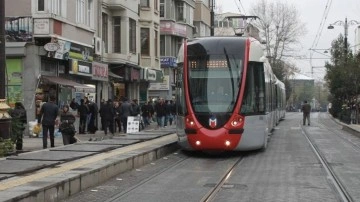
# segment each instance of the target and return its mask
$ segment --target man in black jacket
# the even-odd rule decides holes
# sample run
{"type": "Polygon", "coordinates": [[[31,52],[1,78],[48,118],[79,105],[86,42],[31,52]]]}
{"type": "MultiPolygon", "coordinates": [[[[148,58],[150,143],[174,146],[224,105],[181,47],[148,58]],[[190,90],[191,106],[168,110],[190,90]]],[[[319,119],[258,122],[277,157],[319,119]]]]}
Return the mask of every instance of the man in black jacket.
{"type": "Polygon", "coordinates": [[[113,103],[111,99],[110,98],[107,102],[107,104],[102,107],[100,111],[100,115],[104,120],[104,132],[106,136],[107,134],[107,129],[109,128],[110,133],[113,135],[114,133],[114,122],[115,114],[113,106],[113,103]]]}
{"type": "Polygon", "coordinates": [[[50,101],[42,105],[40,112],[40,115],[38,120],[38,124],[42,123],[43,135],[43,149],[47,149],[47,142],[48,132],[50,136],[50,138],[51,147],[54,147],[54,135],[55,125],[55,121],[57,118],[59,112],[59,108],[58,107],[55,103],[55,96],[50,96],[50,101]]]}

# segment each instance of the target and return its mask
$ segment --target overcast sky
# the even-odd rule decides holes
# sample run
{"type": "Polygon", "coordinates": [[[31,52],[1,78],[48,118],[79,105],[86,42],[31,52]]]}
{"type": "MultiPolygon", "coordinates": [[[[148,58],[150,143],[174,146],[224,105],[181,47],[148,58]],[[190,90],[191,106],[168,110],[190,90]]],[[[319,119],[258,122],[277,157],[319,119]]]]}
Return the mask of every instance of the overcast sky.
{"type": "MultiPolygon", "coordinates": [[[[306,25],[307,33],[301,40],[302,55],[305,55],[307,59],[296,60],[296,64],[301,71],[303,73],[316,79],[321,79],[324,74],[324,68],[320,68],[326,63],[321,59],[313,59],[311,62],[312,66],[317,67],[313,69],[314,74],[311,74],[311,68],[309,56],[310,52],[309,50],[312,46],[319,28],[328,0],[283,0],[287,3],[293,5],[298,9],[300,16],[300,20],[306,25]]],[[[334,29],[327,29],[328,25],[340,20],[344,22],[347,16],[348,22],[355,20],[360,23],[360,0],[331,0],[330,9],[326,21],[319,40],[316,49],[326,49],[331,47],[332,40],[336,39],[340,33],[344,34],[344,26],[334,26],[334,29]]],[[[245,14],[249,15],[251,6],[259,0],[216,0],[217,10],[225,12],[243,13],[245,8],[245,14]],[[238,8],[240,8],[240,12],[238,8]]],[[[350,47],[355,45],[354,32],[358,25],[349,25],[348,32],[348,43],[350,43],[350,47]]],[[[326,57],[315,52],[314,51],[313,58],[324,58],[326,57]]],[[[277,1],[275,0],[267,0],[270,1],[277,1]]]]}

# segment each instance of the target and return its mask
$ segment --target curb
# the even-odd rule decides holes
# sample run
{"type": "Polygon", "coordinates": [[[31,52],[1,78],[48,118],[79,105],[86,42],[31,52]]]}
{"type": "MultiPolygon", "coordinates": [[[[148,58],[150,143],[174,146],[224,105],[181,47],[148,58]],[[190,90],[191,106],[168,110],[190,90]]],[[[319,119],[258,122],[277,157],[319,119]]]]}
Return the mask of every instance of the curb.
{"type": "MultiPolygon", "coordinates": [[[[131,146],[117,149],[112,151],[115,154],[108,153],[104,153],[84,158],[83,160],[94,158],[95,160],[88,164],[77,167],[72,166],[80,162],[77,161],[65,163],[58,167],[42,170],[37,173],[34,173],[34,175],[51,172],[51,169],[58,169],[60,171],[54,175],[50,175],[37,180],[32,179],[28,182],[11,188],[0,191],[0,198],[5,202],[21,201],[34,202],[46,202],[63,200],[74,194],[93,186],[100,184],[119,174],[142,166],[165,156],[179,149],[174,133],[157,144],[150,143],[131,150],[131,146]],[[62,167],[70,167],[71,169],[61,172],[62,167]]],[[[23,178],[19,176],[18,181],[21,181],[23,178]]],[[[133,146],[140,145],[140,143],[133,146]]]]}

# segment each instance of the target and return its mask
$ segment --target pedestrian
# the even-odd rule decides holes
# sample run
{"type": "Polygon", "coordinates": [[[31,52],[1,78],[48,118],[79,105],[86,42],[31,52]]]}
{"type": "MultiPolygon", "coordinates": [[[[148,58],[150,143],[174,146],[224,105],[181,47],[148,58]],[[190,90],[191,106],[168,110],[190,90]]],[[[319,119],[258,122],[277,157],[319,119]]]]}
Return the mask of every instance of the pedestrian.
{"type": "Polygon", "coordinates": [[[62,111],[60,115],[60,124],[59,128],[62,135],[64,145],[75,143],[73,140],[75,139],[74,136],[76,131],[75,130],[74,124],[75,120],[75,116],[70,112],[69,111],[69,107],[68,105],[64,105],[62,111]]]}
{"type": "Polygon", "coordinates": [[[150,102],[146,102],[143,106],[142,104],[141,110],[143,119],[145,126],[145,127],[149,125],[150,125],[150,121],[151,115],[150,110],[151,110],[148,103],[150,102]]]}
{"type": "Polygon", "coordinates": [[[15,105],[14,109],[12,109],[9,113],[12,118],[11,124],[12,128],[12,139],[16,146],[16,150],[22,150],[23,146],[23,131],[25,130],[25,126],[24,126],[27,122],[27,118],[26,111],[22,103],[20,102],[16,102],[15,105]]]}
{"type": "Polygon", "coordinates": [[[98,113],[98,108],[96,103],[91,99],[90,101],[89,99],[88,106],[87,104],[89,110],[89,114],[88,129],[87,131],[91,134],[95,134],[95,133],[98,129],[95,123],[96,118],[98,113]]]}
{"type": "Polygon", "coordinates": [[[107,134],[107,133],[108,127],[110,132],[113,136],[114,132],[114,124],[115,114],[112,100],[110,99],[108,99],[107,103],[105,104],[101,110],[101,116],[103,117],[104,121],[104,132],[106,136],[107,134]]]}
{"type": "Polygon", "coordinates": [[[128,117],[132,115],[134,113],[133,110],[131,103],[130,103],[128,98],[124,97],[124,99],[122,105],[120,106],[120,110],[121,122],[123,123],[123,127],[124,133],[127,133],[127,123],[128,117]]]}
{"type": "Polygon", "coordinates": [[[132,106],[132,116],[136,116],[140,115],[140,106],[138,105],[138,101],[137,99],[133,99],[131,104],[132,106]]]}
{"type": "Polygon", "coordinates": [[[309,127],[310,125],[310,117],[311,107],[309,103],[305,100],[303,106],[302,104],[303,120],[303,125],[307,124],[306,123],[306,118],[308,122],[309,127]]]}
{"type": "Polygon", "coordinates": [[[85,102],[84,99],[81,99],[80,102],[80,106],[78,108],[79,124],[79,134],[85,134],[85,130],[87,118],[89,110],[87,106],[86,104],[85,106],[85,102]]]}
{"type": "Polygon", "coordinates": [[[155,110],[156,116],[158,127],[159,128],[163,128],[165,123],[166,109],[165,103],[163,98],[160,98],[158,102],[155,105],[155,110]]]}
{"type": "Polygon", "coordinates": [[[54,141],[54,137],[55,123],[59,112],[59,108],[58,107],[55,103],[55,96],[51,95],[49,101],[43,104],[40,111],[40,115],[38,120],[38,124],[42,124],[43,138],[43,149],[47,149],[47,144],[48,132],[49,134],[51,147],[55,147],[54,141]]]}
{"type": "Polygon", "coordinates": [[[120,109],[121,103],[119,101],[115,101],[114,104],[115,120],[114,132],[116,132],[116,128],[118,128],[118,132],[120,133],[121,132],[122,124],[121,125],[120,109]]]}
{"type": "Polygon", "coordinates": [[[75,98],[73,98],[70,104],[71,109],[75,111],[75,109],[76,111],[79,105],[75,100],[75,98]]]}
{"type": "Polygon", "coordinates": [[[101,121],[100,119],[101,123],[101,130],[104,130],[104,117],[103,119],[101,111],[103,107],[104,105],[105,107],[106,103],[105,99],[101,99],[99,113],[100,117],[101,121]]]}

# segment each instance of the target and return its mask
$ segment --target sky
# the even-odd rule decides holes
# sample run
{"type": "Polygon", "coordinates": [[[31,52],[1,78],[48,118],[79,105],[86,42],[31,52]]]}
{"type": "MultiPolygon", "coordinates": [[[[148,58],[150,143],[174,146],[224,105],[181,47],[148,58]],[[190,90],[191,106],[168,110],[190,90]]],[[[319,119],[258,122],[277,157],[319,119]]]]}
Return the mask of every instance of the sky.
{"type": "MultiPolygon", "coordinates": [[[[344,22],[346,17],[348,20],[348,41],[350,47],[355,45],[355,30],[360,24],[351,26],[349,22],[354,20],[360,23],[360,0],[282,0],[282,1],[295,6],[299,13],[299,17],[301,22],[305,23],[307,34],[300,38],[300,44],[301,50],[300,55],[304,55],[303,59],[297,59],[293,61],[303,74],[321,81],[325,74],[324,66],[326,59],[310,59],[310,52],[313,53],[312,58],[327,58],[326,56],[318,53],[318,52],[323,53],[324,50],[319,49],[327,49],[331,47],[331,42],[339,36],[339,34],[344,34],[344,25],[335,25],[333,29],[327,29],[328,25],[337,22],[335,21],[340,21],[344,22]],[[316,47],[312,47],[321,24],[327,3],[330,5],[328,14],[326,20],[316,47]],[[315,49],[315,51],[311,51],[310,48],[315,49]]],[[[259,0],[215,0],[216,6],[216,11],[223,12],[234,12],[243,14],[245,9],[245,14],[250,15],[251,7],[259,0]]],[[[267,0],[270,1],[277,1],[275,0],[267,0]]]]}

